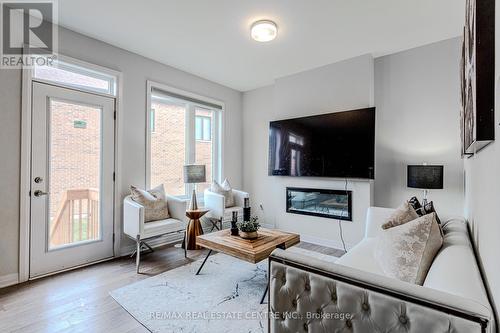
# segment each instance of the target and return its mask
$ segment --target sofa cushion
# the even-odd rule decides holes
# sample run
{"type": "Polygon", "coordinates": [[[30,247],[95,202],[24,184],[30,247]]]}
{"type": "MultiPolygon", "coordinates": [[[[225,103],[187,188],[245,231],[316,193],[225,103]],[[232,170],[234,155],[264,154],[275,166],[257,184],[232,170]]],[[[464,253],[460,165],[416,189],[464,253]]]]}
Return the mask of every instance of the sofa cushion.
{"type": "Polygon", "coordinates": [[[467,298],[475,301],[489,308],[487,295],[468,235],[468,231],[466,221],[462,218],[452,218],[442,222],[442,227],[444,235],[442,248],[436,256],[424,282],[423,286],[467,298]]]}
{"type": "Polygon", "coordinates": [[[342,265],[376,274],[385,276],[386,275],[381,267],[375,259],[374,255],[377,239],[375,238],[366,238],[352,248],[345,254],[336,261],[336,263],[342,265]]]}
{"type": "Polygon", "coordinates": [[[163,184],[152,189],[147,191],[139,188],[135,186],[130,186],[131,194],[132,199],[144,207],[144,222],[148,222],[167,219],[171,216],[169,216],[168,206],[163,184]]]}
{"type": "Polygon", "coordinates": [[[365,234],[365,238],[375,237],[383,231],[381,227],[385,222],[393,213],[396,210],[392,208],[370,207],[367,212],[366,221],[365,234]]]}
{"type": "Polygon", "coordinates": [[[378,262],[387,276],[411,283],[423,284],[428,271],[436,254],[439,250],[443,242],[440,229],[435,217],[435,212],[418,218],[414,220],[386,230],[377,237],[377,244],[375,250],[375,258],[378,262]]]}
{"type": "Polygon", "coordinates": [[[398,226],[411,221],[417,219],[419,216],[414,209],[407,200],[401,206],[396,209],[393,213],[382,226],[382,229],[388,229],[393,227],[398,226]]]}

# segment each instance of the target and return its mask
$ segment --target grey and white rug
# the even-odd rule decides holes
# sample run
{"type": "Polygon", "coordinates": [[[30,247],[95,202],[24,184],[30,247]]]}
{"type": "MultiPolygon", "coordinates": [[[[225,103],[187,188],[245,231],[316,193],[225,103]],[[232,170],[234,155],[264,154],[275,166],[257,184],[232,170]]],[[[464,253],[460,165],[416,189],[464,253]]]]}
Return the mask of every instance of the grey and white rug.
{"type": "Polygon", "coordinates": [[[186,333],[213,332],[245,332],[249,333],[262,332],[267,332],[267,304],[260,305],[260,300],[267,283],[267,260],[255,265],[222,254],[211,255],[200,274],[196,277],[195,273],[202,261],[197,261],[178,268],[113,291],[110,294],[121,306],[150,331],[163,333],[178,332],[186,333]]]}
{"type": "Polygon", "coordinates": [[[196,277],[195,273],[201,263],[197,261],[153,277],[138,282],[111,292],[111,296],[137,320],[152,332],[184,332],[188,333],[211,332],[265,332],[267,327],[267,318],[263,317],[268,306],[260,303],[260,299],[265,289],[267,281],[267,260],[255,265],[221,254],[215,254],[208,259],[200,274],[196,277]]]}

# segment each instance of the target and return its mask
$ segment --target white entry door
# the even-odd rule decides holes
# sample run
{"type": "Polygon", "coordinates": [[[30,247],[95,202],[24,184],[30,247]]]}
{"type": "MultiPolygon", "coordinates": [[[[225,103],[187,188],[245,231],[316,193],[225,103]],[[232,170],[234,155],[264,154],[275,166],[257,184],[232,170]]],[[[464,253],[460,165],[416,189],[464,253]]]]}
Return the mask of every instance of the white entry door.
{"type": "Polygon", "coordinates": [[[113,257],[114,127],[115,99],[95,94],[34,82],[32,88],[32,119],[31,208],[30,271],[30,278],[113,257]]]}

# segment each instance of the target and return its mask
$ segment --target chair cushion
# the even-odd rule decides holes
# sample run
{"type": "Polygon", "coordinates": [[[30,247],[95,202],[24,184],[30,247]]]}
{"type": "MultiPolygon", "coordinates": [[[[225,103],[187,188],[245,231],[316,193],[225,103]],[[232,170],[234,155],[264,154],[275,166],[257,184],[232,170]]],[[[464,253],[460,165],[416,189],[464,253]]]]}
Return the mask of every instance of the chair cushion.
{"type": "Polygon", "coordinates": [[[144,233],[140,236],[143,238],[147,238],[156,236],[172,232],[180,231],[185,229],[185,224],[179,220],[171,218],[166,219],[154,221],[149,223],[144,224],[144,233]]]}
{"type": "Polygon", "coordinates": [[[163,184],[147,191],[140,189],[135,186],[130,186],[131,194],[132,199],[136,202],[140,204],[144,207],[144,222],[148,222],[167,219],[171,216],[169,216],[168,206],[163,184]]]}

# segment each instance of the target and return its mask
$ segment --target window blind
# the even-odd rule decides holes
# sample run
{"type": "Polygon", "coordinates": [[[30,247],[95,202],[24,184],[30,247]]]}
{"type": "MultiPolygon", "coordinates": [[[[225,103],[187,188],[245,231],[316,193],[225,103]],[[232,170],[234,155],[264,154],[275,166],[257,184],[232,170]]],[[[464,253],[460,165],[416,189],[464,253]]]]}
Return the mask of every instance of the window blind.
{"type": "Polygon", "coordinates": [[[222,110],[222,106],[218,104],[212,103],[198,99],[171,92],[166,91],[155,88],[152,88],[152,97],[166,98],[175,99],[182,101],[195,103],[213,109],[222,110]]]}

